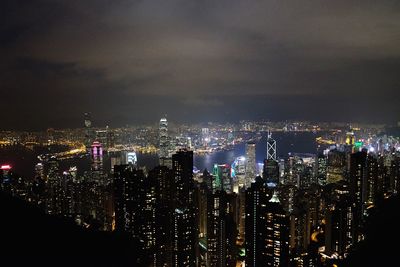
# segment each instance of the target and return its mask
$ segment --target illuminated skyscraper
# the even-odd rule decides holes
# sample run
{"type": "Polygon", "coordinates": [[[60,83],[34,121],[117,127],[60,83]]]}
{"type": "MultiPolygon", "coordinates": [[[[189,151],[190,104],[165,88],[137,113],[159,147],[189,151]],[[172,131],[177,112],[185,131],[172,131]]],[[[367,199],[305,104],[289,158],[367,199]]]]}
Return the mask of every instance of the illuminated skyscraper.
{"type": "Polygon", "coordinates": [[[114,146],[114,132],[113,134],[112,129],[111,131],[107,125],[106,130],[106,145],[107,149],[113,148],[114,146]]]}
{"type": "Polygon", "coordinates": [[[1,190],[6,192],[11,193],[11,166],[9,165],[1,165],[0,170],[0,188],[1,190]]]}
{"type": "Polygon", "coordinates": [[[396,193],[400,192],[400,157],[397,155],[390,160],[389,171],[389,185],[390,191],[396,193]]]}
{"type": "Polygon", "coordinates": [[[254,183],[246,190],[245,213],[245,236],[246,258],[246,266],[265,266],[266,259],[264,253],[266,232],[265,223],[265,208],[269,198],[268,189],[261,177],[257,177],[254,183]]]}
{"type": "Polygon", "coordinates": [[[318,184],[323,186],[326,185],[327,171],[327,160],[325,155],[321,154],[319,154],[317,158],[317,174],[318,184]]]}
{"type": "Polygon", "coordinates": [[[378,188],[379,190],[378,183],[378,161],[376,156],[372,154],[368,154],[366,164],[367,169],[366,176],[367,174],[366,181],[366,200],[365,198],[366,204],[365,202],[366,207],[367,207],[374,204],[378,197],[378,188]]]}
{"type": "Polygon", "coordinates": [[[254,142],[248,142],[246,145],[246,161],[245,178],[246,182],[245,187],[249,187],[254,180],[256,176],[256,146],[254,142]]]}
{"type": "Polygon", "coordinates": [[[207,235],[207,266],[213,266],[217,267],[228,266],[235,266],[236,260],[236,254],[235,252],[237,232],[236,226],[229,208],[232,205],[229,202],[229,195],[224,191],[219,190],[208,195],[207,216],[207,228],[208,226],[207,235]]]}
{"type": "Polygon", "coordinates": [[[173,191],[173,207],[174,211],[173,216],[173,266],[196,266],[196,254],[198,243],[198,233],[196,218],[196,211],[194,197],[193,172],[193,152],[181,150],[172,156],[172,164],[174,180],[173,191]]]}
{"type": "Polygon", "coordinates": [[[138,165],[137,164],[137,156],[136,152],[132,151],[134,152],[127,152],[126,157],[126,164],[130,164],[134,166],[138,165]]]}
{"type": "Polygon", "coordinates": [[[58,161],[54,156],[47,161],[47,167],[48,171],[47,175],[46,194],[47,199],[46,200],[46,213],[51,214],[61,214],[60,199],[59,197],[60,195],[59,188],[60,190],[59,184],[60,182],[59,165],[58,161]]]}
{"type": "Polygon", "coordinates": [[[219,190],[223,190],[227,192],[227,193],[231,193],[233,190],[233,183],[231,175],[231,168],[229,164],[221,164],[223,165],[214,164],[213,172],[214,178],[213,191],[219,190]]]}
{"type": "Polygon", "coordinates": [[[332,150],[328,153],[327,168],[327,177],[326,181],[328,184],[331,183],[335,183],[344,179],[345,165],[345,155],[343,152],[336,150],[332,150]]]}
{"type": "Polygon", "coordinates": [[[146,198],[144,184],[145,176],[142,170],[133,169],[131,165],[116,165],[114,168],[114,182],[113,184],[114,188],[115,210],[115,230],[117,231],[129,233],[132,237],[143,238],[143,220],[142,216],[146,198]]]}
{"type": "Polygon", "coordinates": [[[115,172],[114,171],[114,166],[116,165],[127,164],[126,153],[127,152],[118,152],[110,154],[111,168],[111,173],[115,172]]]}
{"type": "Polygon", "coordinates": [[[347,145],[354,146],[355,142],[355,136],[353,131],[352,130],[351,128],[350,131],[346,133],[346,141],[345,141],[347,145]]]}
{"type": "Polygon", "coordinates": [[[272,138],[272,134],[269,130],[268,132],[267,147],[267,155],[266,159],[268,160],[272,160],[271,159],[276,161],[277,157],[276,141],[272,138]]]}
{"type": "Polygon", "coordinates": [[[208,196],[207,215],[207,228],[208,226],[207,235],[207,266],[226,266],[226,245],[225,238],[226,230],[225,232],[226,223],[225,219],[226,213],[226,200],[227,202],[226,193],[223,191],[218,190],[214,193],[210,193],[208,196]]]}
{"type": "Polygon", "coordinates": [[[354,243],[353,236],[353,222],[354,224],[353,215],[354,205],[345,187],[347,187],[347,183],[343,183],[338,191],[346,193],[339,195],[336,200],[332,204],[328,206],[325,212],[325,251],[330,255],[337,253],[341,255],[349,251],[350,247],[354,243]]]}
{"type": "Polygon", "coordinates": [[[159,128],[159,153],[160,165],[165,165],[165,161],[169,156],[169,145],[168,126],[168,122],[166,118],[165,117],[160,119],[159,128]]]}
{"type": "Polygon", "coordinates": [[[97,141],[94,141],[91,147],[91,162],[92,166],[91,167],[92,181],[99,182],[101,183],[104,182],[102,178],[103,174],[103,149],[102,144],[97,141]]]}
{"type": "Polygon", "coordinates": [[[158,166],[149,172],[148,178],[155,186],[155,198],[154,219],[155,223],[154,234],[154,241],[155,245],[154,258],[153,262],[155,267],[162,266],[172,266],[173,236],[173,208],[172,203],[173,175],[171,170],[165,166],[158,166]]]}
{"type": "Polygon", "coordinates": [[[276,186],[279,182],[279,165],[278,161],[271,159],[266,159],[264,160],[263,173],[263,178],[267,183],[268,185],[272,186],[276,186]]]}
{"type": "Polygon", "coordinates": [[[87,148],[90,148],[91,145],[94,140],[95,131],[92,129],[92,123],[91,114],[89,113],[84,113],[84,117],[85,135],[85,144],[87,148]]]}
{"type": "Polygon", "coordinates": [[[42,163],[37,163],[35,166],[35,178],[37,178],[41,180],[45,180],[44,169],[44,167],[42,163]]]}
{"type": "Polygon", "coordinates": [[[355,206],[353,218],[354,222],[354,231],[353,237],[355,238],[354,242],[358,242],[362,237],[361,232],[363,217],[366,207],[365,203],[367,199],[367,185],[366,181],[367,177],[367,172],[366,168],[367,162],[367,155],[366,151],[362,151],[351,154],[350,163],[350,195],[355,206]]]}
{"type": "Polygon", "coordinates": [[[266,257],[266,261],[264,266],[268,266],[281,267],[288,266],[289,250],[289,218],[286,213],[283,209],[275,192],[274,194],[266,206],[265,223],[265,231],[266,229],[264,248],[262,248],[265,253],[266,257]]]}
{"type": "Polygon", "coordinates": [[[210,139],[209,128],[202,128],[202,142],[204,147],[207,147],[210,141],[210,139]]]}

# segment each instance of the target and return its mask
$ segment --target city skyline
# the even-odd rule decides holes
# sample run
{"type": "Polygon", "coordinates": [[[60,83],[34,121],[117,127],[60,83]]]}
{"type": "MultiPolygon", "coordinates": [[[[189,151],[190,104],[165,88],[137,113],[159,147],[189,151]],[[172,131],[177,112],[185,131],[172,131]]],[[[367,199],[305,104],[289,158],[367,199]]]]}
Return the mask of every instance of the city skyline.
{"type": "Polygon", "coordinates": [[[397,263],[397,247],[392,244],[400,238],[399,218],[400,196],[400,43],[400,1],[391,0],[281,1],[205,0],[39,0],[35,1],[3,0],[0,9],[0,115],[0,207],[1,265],[20,266],[83,266],[202,267],[304,267],[391,266],[397,263]]]}
{"type": "Polygon", "coordinates": [[[42,0],[33,2],[6,1],[2,9],[1,46],[0,81],[3,98],[19,101],[5,101],[0,108],[3,117],[1,129],[44,129],[48,127],[79,127],[82,114],[89,111],[96,115],[99,124],[115,126],[155,121],[165,112],[180,122],[252,120],[268,118],[274,120],[352,121],[393,123],[397,121],[400,108],[397,72],[400,54],[398,33],[400,28],[398,18],[400,7],[395,1],[350,1],[291,3],[284,1],[277,2],[205,1],[200,2],[160,1],[91,1],[79,2],[42,0]]]}
{"type": "MultiPolygon", "coordinates": [[[[57,130],[52,129],[41,133],[1,132],[0,147],[0,197],[14,197],[5,201],[13,206],[18,199],[42,212],[29,215],[36,224],[51,219],[61,238],[62,228],[80,229],[82,236],[70,237],[77,242],[91,232],[99,237],[104,233],[115,238],[115,245],[122,246],[122,237],[135,248],[129,258],[117,253],[125,251],[120,248],[103,258],[109,262],[119,262],[118,266],[147,266],[284,266],[332,267],[339,266],[359,266],[360,262],[370,261],[368,255],[357,256],[364,248],[374,250],[374,262],[387,262],[393,254],[386,245],[377,249],[370,241],[383,227],[369,228],[370,222],[381,218],[375,212],[395,213],[395,202],[400,203],[400,139],[381,128],[349,128],[345,124],[338,128],[321,128],[308,124],[280,124],[243,122],[239,125],[217,125],[207,128],[201,126],[183,127],[177,131],[170,129],[165,117],[161,118],[159,127],[147,128],[93,129],[91,115],[85,114],[85,129],[57,130]],[[22,173],[24,162],[33,173],[22,173]],[[56,222],[69,221],[63,226],[56,222]]],[[[93,263],[92,255],[101,256],[98,244],[91,253],[71,253],[69,260],[80,266],[90,266],[74,259],[79,256],[93,263]]],[[[32,230],[22,231],[23,243],[37,241],[32,230]]],[[[44,254],[30,250],[40,262],[45,266],[48,261],[44,254]]],[[[66,245],[65,241],[50,242],[58,247],[66,245]]],[[[53,256],[60,252],[49,252],[53,256]]],[[[12,214],[12,220],[19,218],[12,214]]],[[[380,246],[389,244],[386,240],[380,246]]]]}

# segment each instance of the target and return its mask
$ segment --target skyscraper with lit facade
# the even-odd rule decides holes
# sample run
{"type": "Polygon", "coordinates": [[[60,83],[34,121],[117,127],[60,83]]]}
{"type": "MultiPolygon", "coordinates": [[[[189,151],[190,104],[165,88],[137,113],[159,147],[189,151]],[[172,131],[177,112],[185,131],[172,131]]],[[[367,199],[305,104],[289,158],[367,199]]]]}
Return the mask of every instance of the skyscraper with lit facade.
{"type": "Polygon", "coordinates": [[[281,267],[288,266],[289,260],[289,218],[281,205],[276,193],[276,191],[272,197],[266,205],[265,212],[265,244],[263,250],[263,255],[265,252],[265,259],[266,261],[264,266],[268,266],[281,267]]]}
{"type": "Polygon", "coordinates": [[[226,236],[226,229],[225,231],[226,223],[225,219],[226,215],[226,192],[218,190],[213,193],[211,191],[208,196],[207,209],[207,228],[207,266],[226,266],[226,244],[225,240],[226,236]]]}
{"type": "Polygon", "coordinates": [[[278,161],[271,159],[266,159],[264,160],[263,173],[263,178],[267,183],[267,184],[275,186],[278,185],[279,181],[279,165],[278,161]]]}
{"type": "Polygon", "coordinates": [[[173,186],[173,260],[173,266],[196,266],[196,259],[198,232],[196,218],[197,218],[194,198],[193,171],[193,152],[191,151],[181,150],[172,156],[172,164],[174,181],[173,186]]]}
{"type": "Polygon", "coordinates": [[[236,246],[237,228],[233,216],[232,196],[236,197],[236,195],[228,194],[222,190],[216,190],[218,191],[208,193],[207,214],[207,266],[235,266],[236,262],[236,246]]]}
{"type": "Polygon", "coordinates": [[[336,253],[342,256],[349,251],[350,247],[354,243],[353,234],[354,230],[353,229],[354,225],[353,224],[353,211],[354,207],[350,197],[347,195],[341,197],[336,201],[332,204],[327,207],[325,217],[325,251],[328,255],[332,255],[336,253]]]}
{"type": "Polygon", "coordinates": [[[289,218],[280,203],[276,193],[271,196],[271,191],[265,184],[261,177],[257,177],[255,182],[246,191],[246,237],[245,241],[246,247],[246,266],[288,266],[289,260],[289,218]]]}
{"type": "Polygon", "coordinates": [[[366,208],[365,204],[367,199],[367,182],[366,184],[367,176],[366,169],[367,155],[367,151],[362,151],[351,154],[350,161],[350,195],[354,204],[354,213],[353,217],[354,223],[354,231],[353,235],[354,239],[354,243],[359,241],[362,239],[362,235],[361,231],[363,222],[363,218],[366,208]]]}
{"type": "Polygon", "coordinates": [[[265,248],[265,240],[266,236],[265,219],[266,219],[265,208],[269,200],[270,195],[267,187],[261,177],[257,177],[254,183],[252,183],[250,187],[246,189],[245,210],[246,217],[245,218],[245,232],[246,266],[265,266],[266,261],[265,248]]]}
{"type": "Polygon", "coordinates": [[[277,159],[277,154],[276,141],[272,138],[272,134],[269,130],[268,132],[267,143],[267,154],[266,159],[268,160],[272,160],[276,161],[277,159]]]}
{"type": "Polygon", "coordinates": [[[323,186],[326,185],[327,173],[327,159],[325,155],[321,154],[320,153],[317,157],[317,178],[318,184],[323,186]]]}
{"type": "Polygon", "coordinates": [[[335,183],[344,179],[345,169],[345,153],[342,152],[338,150],[332,150],[328,153],[327,166],[327,177],[326,182],[329,183],[335,183]]]}
{"type": "Polygon", "coordinates": [[[256,144],[253,142],[248,142],[246,145],[246,150],[245,177],[245,187],[249,187],[254,180],[256,176],[256,144]]]}
{"type": "Polygon", "coordinates": [[[155,246],[153,262],[154,266],[172,266],[173,238],[173,202],[172,204],[173,175],[172,170],[164,166],[158,166],[149,172],[148,177],[152,184],[155,184],[155,204],[154,213],[155,217],[154,239],[154,248],[155,246]]]}
{"type": "Polygon", "coordinates": [[[114,167],[114,184],[113,182],[114,190],[115,212],[115,230],[117,231],[130,233],[131,237],[142,238],[143,230],[143,226],[142,209],[144,208],[146,196],[145,195],[144,184],[145,176],[142,170],[137,170],[128,165],[118,165],[114,167]]]}
{"type": "Polygon", "coordinates": [[[231,168],[229,164],[214,164],[213,173],[214,178],[213,181],[213,190],[223,190],[229,193],[233,192],[233,183],[231,175],[231,168]]]}
{"type": "Polygon", "coordinates": [[[85,144],[88,150],[90,147],[95,137],[95,133],[92,127],[92,121],[91,114],[87,112],[88,113],[84,113],[84,118],[85,136],[85,144]]]}
{"type": "Polygon", "coordinates": [[[102,180],[103,173],[103,147],[101,143],[97,141],[94,141],[91,146],[91,168],[92,180],[96,182],[101,183],[106,182],[102,180]]]}
{"type": "Polygon", "coordinates": [[[12,170],[11,166],[7,164],[8,165],[1,165],[0,168],[0,188],[1,190],[10,194],[12,194],[12,170]]]}
{"type": "Polygon", "coordinates": [[[167,158],[168,160],[169,154],[169,144],[168,127],[168,123],[167,119],[164,117],[160,119],[159,126],[159,153],[160,165],[165,165],[167,158]]]}

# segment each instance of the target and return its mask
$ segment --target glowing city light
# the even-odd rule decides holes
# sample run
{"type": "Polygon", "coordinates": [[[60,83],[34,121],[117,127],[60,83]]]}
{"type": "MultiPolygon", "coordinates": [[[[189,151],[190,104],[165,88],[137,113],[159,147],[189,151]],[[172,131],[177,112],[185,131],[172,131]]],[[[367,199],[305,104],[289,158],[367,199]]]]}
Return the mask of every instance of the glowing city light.
{"type": "Polygon", "coordinates": [[[3,170],[10,170],[11,169],[11,165],[1,165],[0,169],[3,170]]]}

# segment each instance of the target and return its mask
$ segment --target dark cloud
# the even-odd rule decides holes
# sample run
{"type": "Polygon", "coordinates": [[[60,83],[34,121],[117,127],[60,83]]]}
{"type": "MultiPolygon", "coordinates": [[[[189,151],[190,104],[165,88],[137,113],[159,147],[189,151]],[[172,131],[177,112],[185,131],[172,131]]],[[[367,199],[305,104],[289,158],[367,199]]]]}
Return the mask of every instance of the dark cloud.
{"type": "Polygon", "coordinates": [[[100,124],[121,125],[127,123],[156,121],[161,114],[168,113],[170,118],[183,121],[251,119],[255,118],[329,120],[397,121],[400,110],[400,82],[398,76],[400,62],[400,3],[396,1],[199,1],[163,1],[95,0],[81,1],[43,0],[33,1],[2,1],[0,12],[0,84],[3,99],[0,112],[7,115],[2,128],[35,128],[80,126],[83,111],[90,110],[100,124]]]}

